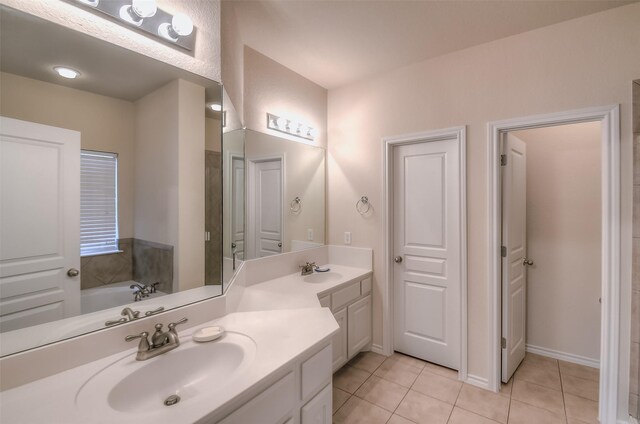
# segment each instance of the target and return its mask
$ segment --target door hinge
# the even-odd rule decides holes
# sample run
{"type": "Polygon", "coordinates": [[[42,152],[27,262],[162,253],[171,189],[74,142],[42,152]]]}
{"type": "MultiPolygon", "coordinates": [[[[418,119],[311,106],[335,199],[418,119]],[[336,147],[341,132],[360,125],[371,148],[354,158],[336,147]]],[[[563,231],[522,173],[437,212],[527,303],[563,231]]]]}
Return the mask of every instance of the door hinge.
{"type": "Polygon", "coordinates": [[[507,345],[506,340],[506,338],[502,337],[501,341],[501,345],[502,349],[506,349],[507,345]]]}
{"type": "Polygon", "coordinates": [[[507,164],[507,155],[505,154],[501,154],[500,157],[500,165],[502,166],[506,166],[507,164]]]}
{"type": "Polygon", "coordinates": [[[501,256],[503,257],[507,257],[507,248],[505,246],[501,246],[501,256]]]}

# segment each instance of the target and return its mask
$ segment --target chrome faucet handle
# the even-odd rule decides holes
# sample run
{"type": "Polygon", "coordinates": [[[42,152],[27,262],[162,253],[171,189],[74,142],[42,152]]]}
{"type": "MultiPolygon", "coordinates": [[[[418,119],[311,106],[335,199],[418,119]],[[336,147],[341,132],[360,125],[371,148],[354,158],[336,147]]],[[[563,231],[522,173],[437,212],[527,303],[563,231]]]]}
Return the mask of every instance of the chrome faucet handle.
{"type": "Polygon", "coordinates": [[[146,311],[145,314],[146,317],[162,312],[165,308],[161,306],[156,309],[151,311],[146,311]]]}
{"type": "Polygon", "coordinates": [[[170,331],[175,331],[175,327],[180,324],[186,323],[189,320],[185,317],[176,322],[173,322],[168,325],[170,331]]]}
{"type": "Polygon", "coordinates": [[[156,282],[154,283],[149,285],[148,287],[150,291],[150,293],[156,293],[157,289],[157,288],[160,284],[160,282],[156,282]]]}
{"type": "Polygon", "coordinates": [[[129,335],[125,337],[125,341],[129,342],[140,338],[140,342],[138,346],[138,352],[142,352],[150,350],[150,346],[149,344],[148,337],[149,333],[147,332],[143,332],[137,335],[129,335]]]}
{"type": "Polygon", "coordinates": [[[124,317],[117,320],[110,320],[105,322],[105,326],[111,326],[127,322],[127,318],[125,317],[124,317]]]}

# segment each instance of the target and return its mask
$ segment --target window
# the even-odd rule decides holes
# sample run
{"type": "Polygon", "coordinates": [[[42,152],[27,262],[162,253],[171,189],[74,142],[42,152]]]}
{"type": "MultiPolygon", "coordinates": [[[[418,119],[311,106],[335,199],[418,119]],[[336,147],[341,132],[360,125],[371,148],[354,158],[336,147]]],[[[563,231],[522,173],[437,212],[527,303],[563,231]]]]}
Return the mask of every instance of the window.
{"type": "Polygon", "coordinates": [[[80,256],[87,256],[118,252],[117,181],[117,154],[104,152],[82,150],[80,164],[81,193],[80,198],[80,256]]]}

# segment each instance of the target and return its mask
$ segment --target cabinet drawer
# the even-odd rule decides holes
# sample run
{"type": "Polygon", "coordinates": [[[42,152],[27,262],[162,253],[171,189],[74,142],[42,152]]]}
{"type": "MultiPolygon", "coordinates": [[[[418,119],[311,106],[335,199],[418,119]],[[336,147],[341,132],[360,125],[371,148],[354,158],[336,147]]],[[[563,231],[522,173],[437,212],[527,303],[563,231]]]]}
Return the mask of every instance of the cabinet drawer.
{"type": "Polygon", "coordinates": [[[366,279],[361,281],[361,294],[364,295],[368,294],[371,292],[372,284],[372,278],[370,277],[366,279]]]}
{"type": "Polygon", "coordinates": [[[224,419],[218,424],[275,424],[283,422],[287,415],[291,413],[296,401],[296,391],[294,373],[290,372],[284,377],[224,419]]]}
{"type": "Polygon", "coordinates": [[[301,413],[301,424],[331,424],[332,420],[332,394],[331,385],[329,384],[302,408],[301,413]]]}
{"type": "Polygon", "coordinates": [[[360,282],[356,282],[331,294],[332,308],[333,311],[337,311],[360,296],[360,282]]]}
{"type": "Polygon", "coordinates": [[[319,298],[320,303],[321,307],[326,307],[330,308],[331,304],[331,302],[330,295],[326,295],[324,296],[319,298]]]}
{"type": "Polygon", "coordinates": [[[328,345],[320,351],[307,360],[302,365],[302,383],[301,385],[302,391],[301,395],[303,400],[314,394],[317,390],[325,385],[330,380],[332,373],[332,354],[331,345],[328,345]]]}

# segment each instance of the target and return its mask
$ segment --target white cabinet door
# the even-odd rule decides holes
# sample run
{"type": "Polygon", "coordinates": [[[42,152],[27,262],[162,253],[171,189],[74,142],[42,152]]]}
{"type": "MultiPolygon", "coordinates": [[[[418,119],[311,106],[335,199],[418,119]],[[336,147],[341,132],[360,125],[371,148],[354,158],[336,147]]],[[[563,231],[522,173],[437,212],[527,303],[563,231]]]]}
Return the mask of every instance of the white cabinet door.
{"type": "Polygon", "coordinates": [[[80,269],[80,132],[8,118],[0,117],[0,231],[2,239],[0,250],[0,308],[2,312],[0,331],[9,331],[80,314],[80,276],[68,275],[70,269],[80,269]]]}
{"type": "Polygon", "coordinates": [[[526,273],[523,262],[526,255],[526,144],[512,135],[508,135],[504,147],[504,151],[507,161],[503,171],[502,234],[502,243],[505,248],[506,257],[502,257],[502,297],[503,301],[502,320],[502,335],[505,340],[502,349],[502,381],[507,383],[525,356],[526,337],[526,273]]]}
{"type": "Polygon", "coordinates": [[[348,357],[350,358],[355,355],[367,345],[371,341],[372,321],[371,296],[369,295],[364,298],[348,306],[348,357]]]}
{"type": "Polygon", "coordinates": [[[331,424],[332,420],[332,386],[329,384],[302,408],[301,413],[301,424],[331,424]]]}
{"type": "Polygon", "coordinates": [[[347,309],[346,307],[336,312],[335,311],[334,316],[341,330],[332,337],[333,360],[333,371],[335,371],[343,365],[347,360],[347,309]]]}

